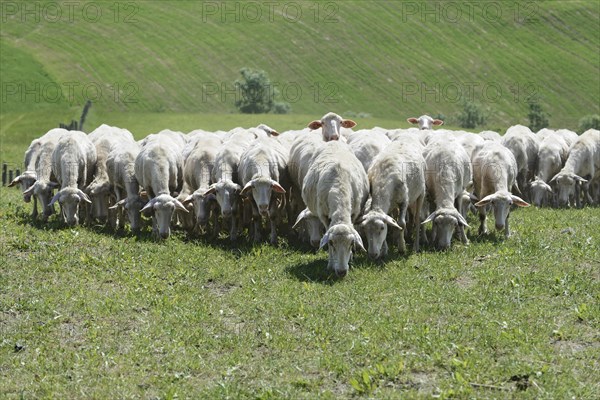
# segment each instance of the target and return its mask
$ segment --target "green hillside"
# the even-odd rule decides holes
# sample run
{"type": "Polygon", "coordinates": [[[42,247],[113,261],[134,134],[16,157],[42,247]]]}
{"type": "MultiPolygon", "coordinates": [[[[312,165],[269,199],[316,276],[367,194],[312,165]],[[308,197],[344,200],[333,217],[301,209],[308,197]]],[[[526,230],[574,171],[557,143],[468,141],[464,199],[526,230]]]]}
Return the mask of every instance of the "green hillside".
{"type": "Polygon", "coordinates": [[[236,95],[233,84],[243,66],[265,70],[296,114],[321,115],[327,111],[366,113],[374,117],[399,120],[423,113],[453,115],[460,109],[461,100],[472,97],[490,113],[488,125],[492,128],[526,122],[527,100],[531,95],[538,96],[554,127],[575,128],[581,116],[600,112],[600,2],[571,0],[535,2],[427,3],[392,1],[295,2],[291,3],[170,1],[116,2],[2,2],[2,25],[0,37],[2,93],[2,113],[21,113],[47,108],[79,110],[87,97],[95,100],[94,113],[233,113],[236,95]]]}

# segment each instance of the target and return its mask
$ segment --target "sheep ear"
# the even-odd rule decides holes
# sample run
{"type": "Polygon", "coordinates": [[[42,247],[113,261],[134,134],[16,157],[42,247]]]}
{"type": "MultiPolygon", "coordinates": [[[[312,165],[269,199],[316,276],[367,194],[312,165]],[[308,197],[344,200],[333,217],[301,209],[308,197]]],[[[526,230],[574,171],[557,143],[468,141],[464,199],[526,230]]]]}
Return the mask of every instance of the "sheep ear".
{"type": "Polygon", "coordinates": [[[55,195],[53,196],[55,197],[53,197],[48,205],[49,206],[51,206],[59,200],[60,196],[60,191],[55,195]]]}
{"type": "Polygon", "coordinates": [[[442,125],[443,125],[444,121],[439,119],[434,119],[433,121],[433,125],[437,126],[442,125]]]}
{"type": "Polygon", "coordinates": [[[127,199],[126,198],[121,200],[114,205],[110,207],[109,206],[109,210],[114,210],[119,208],[117,207],[123,207],[127,199]]]}
{"type": "Polygon", "coordinates": [[[23,192],[22,194],[26,196],[32,195],[34,191],[35,185],[32,185],[32,186],[23,192]]]}
{"type": "Polygon", "coordinates": [[[477,206],[475,207],[480,207],[488,205],[493,199],[494,198],[494,194],[492,194],[483,198],[483,199],[473,205],[477,206]]]}
{"type": "Polygon", "coordinates": [[[92,202],[88,196],[88,195],[83,192],[82,190],[78,190],[77,194],[79,195],[80,199],[80,201],[84,201],[91,204],[92,202]]]}
{"type": "Polygon", "coordinates": [[[422,225],[434,220],[436,216],[436,211],[435,211],[432,213],[421,223],[422,225]]]}
{"type": "Polygon", "coordinates": [[[216,187],[215,189],[214,185],[211,185],[207,191],[203,193],[203,196],[208,196],[206,195],[213,194],[213,196],[216,192],[216,187]]]}
{"type": "Polygon", "coordinates": [[[399,226],[395,220],[393,218],[386,214],[384,217],[384,220],[388,225],[398,229],[402,231],[403,229],[403,228],[399,226]]]}
{"type": "Polygon", "coordinates": [[[152,211],[152,209],[155,203],[155,201],[156,200],[152,199],[139,211],[143,212],[148,211],[152,211]]]}
{"type": "Polygon", "coordinates": [[[544,183],[544,187],[546,190],[547,191],[552,194],[553,192],[552,188],[546,183],[544,183]]]}
{"type": "Polygon", "coordinates": [[[308,124],[308,128],[312,129],[310,130],[315,130],[321,128],[322,126],[322,122],[317,120],[314,120],[308,124]]]}
{"type": "Polygon", "coordinates": [[[242,195],[246,196],[248,192],[252,189],[254,185],[254,181],[252,180],[245,185],[241,192],[241,196],[242,195]]]}
{"type": "Polygon", "coordinates": [[[52,181],[48,182],[49,187],[52,189],[56,188],[60,186],[58,183],[54,182],[50,182],[52,181]]]}
{"type": "Polygon", "coordinates": [[[273,190],[278,193],[286,193],[285,189],[277,182],[276,181],[272,181],[272,185],[271,185],[273,190]]]}
{"type": "Polygon", "coordinates": [[[363,251],[366,251],[363,244],[362,240],[359,234],[356,230],[353,229],[353,237],[354,239],[353,244],[359,249],[363,251]]]}
{"type": "Polygon", "coordinates": [[[352,128],[356,126],[357,124],[355,121],[347,119],[343,119],[341,123],[341,126],[345,128],[352,128]]]}
{"type": "Polygon", "coordinates": [[[324,246],[328,244],[329,238],[329,232],[326,232],[324,236],[322,238],[320,242],[320,245],[318,250],[321,250],[324,246]]]}
{"type": "Polygon", "coordinates": [[[280,133],[275,130],[271,129],[273,130],[271,130],[267,133],[272,136],[279,136],[280,133]]]}
{"type": "Polygon", "coordinates": [[[589,181],[577,175],[574,175],[573,178],[577,181],[581,183],[586,183],[589,181]]]}
{"type": "Polygon", "coordinates": [[[8,186],[8,187],[12,187],[21,182],[21,175],[18,176],[11,181],[9,185],[8,186]]]}
{"type": "Polygon", "coordinates": [[[413,117],[412,118],[408,118],[407,121],[408,122],[412,124],[418,124],[418,119],[413,117]]]}
{"type": "Polygon", "coordinates": [[[186,213],[190,212],[188,210],[179,200],[175,199],[174,200],[175,208],[186,213]]]}
{"type": "Polygon", "coordinates": [[[517,196],[513,195],[511,195],[511,198],[514,204],[521,207],[528,207],[531,205],[517,196]]]}
{"type": "Polygon", "coordinates": [[[465,227],[467,228],[471,228],[470,227],[464,217],[458,211],[455,216],[460,224],[465,227]]]}
{"type": "Polygon", "coordinates": [[[560,173],[558,174],[557,174],[547,183],[552,183],[556,181],[560,173]]]}
{"type": "Polygon", "coordinates": [[[476,202],[480,200],[472,193],[469,193],[469,197],[472,202],[476,202]]]}
{"type": "Polygon", "coordinates": [[[293,225],[292,229],[296,229],[300,222],[305,218],[309,217],[311,213],[308,209],[309,208],[306,208],[299,214],[294,225],[293,225]]]}
{"type": "Polygon", "coordinates": [[[186,205],[192,202],[193,201],[193,197],[192,195],[188,195],[184,201],[183,200],[183,205],[186,205]]]}

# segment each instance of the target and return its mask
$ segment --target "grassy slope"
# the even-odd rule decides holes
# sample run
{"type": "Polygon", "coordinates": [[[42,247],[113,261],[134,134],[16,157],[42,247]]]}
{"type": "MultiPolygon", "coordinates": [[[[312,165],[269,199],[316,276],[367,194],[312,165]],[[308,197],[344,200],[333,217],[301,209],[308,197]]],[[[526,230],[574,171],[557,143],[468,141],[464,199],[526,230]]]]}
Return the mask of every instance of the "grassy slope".
{"type": "MultiPolygon", "coordinates": [[[[133,9],[123,9],[116,23],[109,3],[101,3],[102,17],[98,23],[85,22],[81,14],[84,2],[76,9],[74,22],[37,23],[31,18],[10,17],[3,25],[0,40],[3,76],[15,77],[15,71],[36,74],[41,71],[57,83],[81,82],[73,104],[80,107],[82,86],[92,83],[101,84],[103,97],[96,106],[105,111],[162,111],[227,113],[232,111],[234,96],[230,94],[223,101],[221,94],[202,96],[205,83],[231,86],[242,66],[265,69],[280,88],[301,87],[302,95],[292,106],[295,113],[321,115],[325,110],[366,112],[381,118],[402,120],[408,116],[425,112],[450,115],[459,109],[459,104],[451,101],[453,84],[459,84],[466,98],[466,83],[477,84],[476,97],[491,112],[490,127],[499,128],[526,120],[526,97],[532,92],[525,86],[532,82],[554,126],[575,128],[577,120],[583,115],[598,112],[600,62],[597,50],[600,43],[599,30],[590,28],[599,24],[599,4],[586,1],[523,2],[517,14],[515,3],[500,3],[502,17],[495,18],[489,9],[485,18],[482,6],[476,6],[471,22],[466,8],[462,6],[460,23],[452,23],[453,9],[425,17],[410,13],[405,2],[299,2],[303,16],[288,23],[292,10],[282,16],[283,5],[276,7],[272,22],[268,22],[268,7],[263,5],[263,23],[251,23],[241,9],[239,23],[234,20],[235,16],[207,15],[199,1],[178,2],[177,8],[167,1],[136,2],[135,23],[124,21],[133,9]],[[437,84],[448,96],[421,93],[402,98],[403,85],[421,83],[431,90],[437,84]],[[482,98],[482,87],[495,84],[503,93],[496,101],[482,98]],[[16,47],[30,56],[26,69],[9,56],[16,47]],[[327,23],[326,18],[330,11],[337,22],[327,23]],[[315,23],[315,4],[321,12],[315,23]],[[115,102],[115,83],[121,91],[115,102]],[[315,98],[316,83],[321,89],[315,98]]],[[[30,110],[39,107],[29,99],[2,104],[7,111],[30,110]]]]}

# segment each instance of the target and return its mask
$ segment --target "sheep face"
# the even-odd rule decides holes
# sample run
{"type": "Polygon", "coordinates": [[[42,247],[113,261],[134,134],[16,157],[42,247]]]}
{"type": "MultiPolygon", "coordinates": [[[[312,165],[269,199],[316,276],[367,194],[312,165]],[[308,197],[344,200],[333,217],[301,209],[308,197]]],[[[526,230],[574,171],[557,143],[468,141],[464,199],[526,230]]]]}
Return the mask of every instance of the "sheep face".
{"type": "Polygon", "coordinates": [[[222,180],[210,186],[210,189],[203,194],[206,196],[210,194],[214,195],[219,206],[223,217],[228,219],[232,216],[234,208],[242,188],[241,186],[229,180],[222,180]]]}
{"type": "Polygon", "coordinates": [[[338,277],[342,277],[346,276],[349,268],[349,263],[352,257],[352,250],[354,246],[364,250],[363,244],[359,234],[351,225],[339,224],[329,228],[321,240],[320,247],[328,246],[328,268],[333,269],[338,277]]]}
{"type": "Polygon", "coordinates": [[[92,202],[92,216],[100,222],[103,223],[107,221],[108,215],[108,200],[110,193],[110,186],[109,181],[101,184],[97,184],[93,183],[88,186],[87,192],[92,202]]]}
{"type": "Polygon", "coordinates": [[[368,243],[368,254],[370,258],[375,260],[385,256],[387,251],[386,240],[388,230],[388,226],[396,228],[401,230],[402,228],[390,217],[386,214],[378,212],[372,211],[365,215],[360,225],[364,232],[368,243]]]}
{"type": "Polygon", "coordinates": [[[460,226],[464,227],[468,227],[468,224],[461,214],[455,209],[439,209],[432,213],[423,223],[424,224],[431,221],[433,223],[432,232],[432,239],[436,248],[439,250],[444,250],[450,247],[453,234],[456,228],[460,226]]]}
{"type": "Polygon", "coordinates": [[[322,132],[323,140],[326,142],[334,140],[340,140],[342,127],[347,128],[351,128],[356,126],[356,122],[348,119],[343,119],[338,115],[334,113],[328,113],[319,121],[316,120],[311,122],[308,127],[313,130],[321,128],[322,132]]]}
{"type": "Polygon", "coordinates": [[[79,206],[81,202],[91,203],[91,201],[87,195],[80,189],[71,187],[66,187],[68,188],[61,189],[52,199],[48,205],[51,206],[58,201],[61,207],[61,212],[64,220],[69,226],[73,226],[79,224],[79,206]]]}
{"type": "Polygon", "coordinates": [[[162,239],[167,239],[170,235],[170,225],[173,214],[176,208],[186,213],[189,212],[182,203],[168,194],[162,194],[149,201],[141,211],[144,212],[148,211],[152,214],[153,220],[153,231],[162,239]]]}
{"type": "Polygon", "coordinates": [[[492,205],[494,212],[495,222],[495,226],[498,231],[505,229],[505,228],[510,211],[510,209],[513,204],[518,206],[525,207],[530,205],[517,196],[513,195],[509,192],[505,191],[492,194],[485,197],[474,206],[479,207],[492,205]]]}
{"type": "Polygon", "coordinates": [[[553,182],[555,181],[557,185],[558,201],[559,206],[563,207],[568,206],[570,198],[574,196],[576,192],[576,185],[579,183],[587,183],[587,181],[579,176],[571,173],[559,173],[549,182],[553,182]]]}
{"type": "Polygon", "coordinates": [[[431,130],[434,126],[438,126],[443,124],[443,121],[438,119],[434,119],[431,117],[427,115],[423,115],[418,118],[408,118],[407,121],[408,122],[412,124],[418,124],[420,130],[431,130]]]}
{"type": "Polygon", "coordinates": [[[38,200],[42,207],[43,212],[42,215],[42,220],[46,221],[49,216],[54,213],[54,208],[49,205],[51,201],[52,197],[52,190],[59,185],[53,182],[43,181],[36,181],[28,190],[24,192],[23,196],[35,196],[38,200]]]}
{"type": "Polygon", "coordinates": [[[205,187],[197,190],[191,195],[187,197],[183,204],[192,203],[195,214],[196,220],[198,225],[204,228],[208,223],[209,218],[210,214],[210,208],[211,202],[215,200],[216,196],[212,193],[206,194],[207,191],[205,187]]]}
{"type": "Polygon", "coordinates": [[[538,207],[540,207],[543,205],[548,194],[553,194],[552,188],[542,180],[538,179],[530,183],[530,192],[532,199],[533,204],[538,207]]]}
{"type": "Polygon", "coordinates": [[[21,184],[21,190],[23,193],[23,198],[24,202],[29,203],[31,200],[32,193],[27,193],[29,188],[33,186],[36,181],[37,177],[35,171],[25,171],[20,175],[13,180],[8,186],[9,187],[15,186],[17,184],[21,184]]]}
{"type": "Polygon", "coordinates": [[[269,178],[262,178],[254,179],[247,183],[241,193],[243,195],[247,195],[251,194],[259,213],[263,217],[267,217],[269,214],[269,206],[271,203],[271,196],[272,192],[283,194],[287,192],[277,182],[269,178]]]}

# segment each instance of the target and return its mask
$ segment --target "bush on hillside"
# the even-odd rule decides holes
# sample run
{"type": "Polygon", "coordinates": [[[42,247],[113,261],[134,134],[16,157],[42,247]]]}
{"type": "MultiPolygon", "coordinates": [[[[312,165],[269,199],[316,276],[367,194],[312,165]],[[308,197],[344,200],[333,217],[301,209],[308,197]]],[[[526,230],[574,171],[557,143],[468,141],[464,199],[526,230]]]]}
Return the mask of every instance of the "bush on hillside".
{"type": "Polygon", "coordinates": [[[460,127],[468,129],[472,129],[478,127],[476,126],[485,125],[486,121],[486,117],[483,111],[478,105],[474,103],[469,101],[465,101],[462,106],[463,108],[461,112],[457,115],[457,121],[460,127]]]}
{"type": "Polygon", "coordinates": [[[581,133],[585,132],[589,129],[595,129],[600,130],[600,115],[596,114],[592,114],[594,115],[587,115],[583,117],[579,120],[578,127],[578,132],[581,133]]]}
{"type": "Polygon", "coordinates": [[[536,132],[543,128],[547,128],[549,126],[548,113],[545,112],[540,104],[537,100],[532,99],[528,103],[529,111],[528,115],[529,123],[529,128],[534,132],[536,132]]]}
{"type": "Polygon", "coordinates": [[[241,113],[258,114],[263,113],[267,113],[273,110],[276,113],[283,114],[289,112],[290,108],[289,104],[284,102],[275,102],[275,98],[279,92],[272,84],[266,72],[261,70],[252,70],[248,68],[242,68],[240,71],[242,78],[235,81],[234,85],[240,98],[235,101],[235,105],[241,113]]]}

